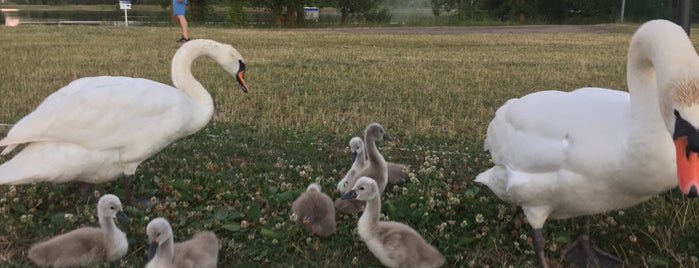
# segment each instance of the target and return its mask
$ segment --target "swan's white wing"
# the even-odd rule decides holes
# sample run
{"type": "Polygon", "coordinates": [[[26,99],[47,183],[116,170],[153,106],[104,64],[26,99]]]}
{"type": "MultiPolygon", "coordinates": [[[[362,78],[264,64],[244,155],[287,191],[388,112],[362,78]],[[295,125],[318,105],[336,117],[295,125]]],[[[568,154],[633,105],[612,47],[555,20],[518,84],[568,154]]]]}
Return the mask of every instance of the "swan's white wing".
{"type": "Polygon", "coordinates": [[[7,137],[0,141],[0,146],[40,141],[56,141],[78,144],[85,147],[98,150],[118,148],[134,143],[134,140],[156,136],[168,136],[175,135],[190,117],[187,113],[192,107],[191,101],[185,94],[173,87],[146,79],[102,76],[104,77],[92,77],[76,80],[48,97],[31,113],[19,121],[9,132],[7,137]]]}
{"type": "Polygon", "coordinates": [[[485,146],[490,152],[496,167],[479,175],[477,181],[485,183],[502,199],[521,205],[530,202],[549,202],[545,196],[552,194],[565,194],[564,191],[575,191],[577,185],[589,184],[588,178],[606,179],[608,175],[599,173],[607,172],[619,163],[620,153],[624,152],[625,143],[628,132],[629,98],[626,92],[595,88],[583,88],[572,92],[548,91],[537,92],[518,99],[512,99],[499,108],[489,126],[485,146]]]}

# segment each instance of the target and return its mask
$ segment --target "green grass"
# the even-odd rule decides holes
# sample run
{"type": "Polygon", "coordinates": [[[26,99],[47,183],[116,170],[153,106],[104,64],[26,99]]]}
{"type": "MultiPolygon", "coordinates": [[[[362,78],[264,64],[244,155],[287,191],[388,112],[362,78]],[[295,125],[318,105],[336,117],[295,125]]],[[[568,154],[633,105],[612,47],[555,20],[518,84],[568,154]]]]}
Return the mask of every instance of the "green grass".
{"type": "MultiPolygon", "coordinates": [[[[500,201],[488,189],[473,182],[476,174],[490,167],[489,155],[481,149],[485,130],[496,109],[508,99],[543,89],[570,89],[587,86],[625,89],[625,54],[631,34],[637,25],[608,25],[608,33],[408,34],[354,33],[317,30],[256,30],[193,27],[190,34],[196,38],[209,38],[234,45],[245,56],[250,93],[244,95],[230,76],[209,60],[198,60],[194,65],[195,76],[213,93],[216,109],[213,120],[204,130],[172,145],[140,166],[136,188],[141,194],[164,199],[163,203],[148,209],[126,209],[134,222],[119,225],[129,236],[130,250],[121,267],[139,267],[146,263],[147,239],[144,232],[148,220],[162,215],[172,221],[176,240],[184,240],[197,230],[214,230],[220,239],[220,267],[380,267],[356,233],[357,216],[339,216],[337,234],[322,240],[299,229],[291,219],[291,203],[310,182],[319,182],[333,198],[338,195],[333,186],[350,166],[347,142],[371,122],[380,122],[395,140],[378,145],[387,160],[409,164],[412,168],[411,180],[387,188],[382,211],[390,219],[411,225],[447,256],[447,267],[532,267],[534,259],[528,225],[520,209],[500,201]]],[[[170,83],[170,58],[178,47],[179,27],[40,26],[0,27],[0,123],[14,123],[35,108],[46,96],[75,79],[86,76],[107,75],[137,76],[170,83]]],[[[603,248],[623,258],[627,267],[696,267],[699,253],[698,205],[673,191],[630,209],[594,216],[591,228],[593,239],[603,248]]],[[[33,242],[85,225],[96,225],[94,204],[87,204],[76,194],[77,184],[40,184],[0,188],[0,249],[2,267],[29,267],[25,252],[33,242]]],[[[547,222],[544,228],[551,265],[559,264],[558,249],[583,229],[576,219],[547,222]]],[[[119,180],[98,186],[99,194],[110,192],[123,196],[123,183],[119,180]]]]}

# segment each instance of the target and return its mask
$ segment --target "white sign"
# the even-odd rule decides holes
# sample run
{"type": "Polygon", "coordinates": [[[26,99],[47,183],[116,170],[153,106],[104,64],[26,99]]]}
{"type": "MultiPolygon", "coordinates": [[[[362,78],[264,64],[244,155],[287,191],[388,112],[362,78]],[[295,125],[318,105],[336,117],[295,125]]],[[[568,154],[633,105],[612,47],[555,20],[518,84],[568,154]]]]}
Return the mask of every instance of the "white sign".
{"type": "Polygon", "coordinates": [[[120,9],[124,10],[131,9],[131,1],[129,0],[121,0],[120,2],[119,0],[120,9]]]}

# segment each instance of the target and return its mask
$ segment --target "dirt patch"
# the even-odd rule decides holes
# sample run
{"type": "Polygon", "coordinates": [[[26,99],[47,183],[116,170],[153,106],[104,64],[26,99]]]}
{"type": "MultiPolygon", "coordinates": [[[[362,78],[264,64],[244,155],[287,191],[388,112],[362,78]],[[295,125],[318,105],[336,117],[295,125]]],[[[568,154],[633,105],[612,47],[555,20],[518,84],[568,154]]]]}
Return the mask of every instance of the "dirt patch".
{"type": "Polygon", "coordinates": [[[312,29],[314,31],[349,32],[384,33],[409,33],[432,34],[461,33],[530,33],[553,32],[569,32],[592,33],[603,33],[611,31],[608,26],[600,25],[519,25],[517,26],[456,26],[434,27],[404,27],[400,26],[394,27],[358,27],[334,28],[312,29]]]}

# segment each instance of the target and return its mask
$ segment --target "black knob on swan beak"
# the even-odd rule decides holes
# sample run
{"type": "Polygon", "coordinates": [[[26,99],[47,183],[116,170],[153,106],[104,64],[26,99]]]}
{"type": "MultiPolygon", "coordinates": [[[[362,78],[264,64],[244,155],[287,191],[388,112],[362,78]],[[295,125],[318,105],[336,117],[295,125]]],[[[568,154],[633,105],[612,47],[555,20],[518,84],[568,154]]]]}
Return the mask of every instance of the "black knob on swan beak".
{"type": "Polygon", "coordinates": [[[698,194],[697,189],[695,185],[692,185],[687,195],[686,196],[690,198],[694,198],[698,196],[698,194]]]}

